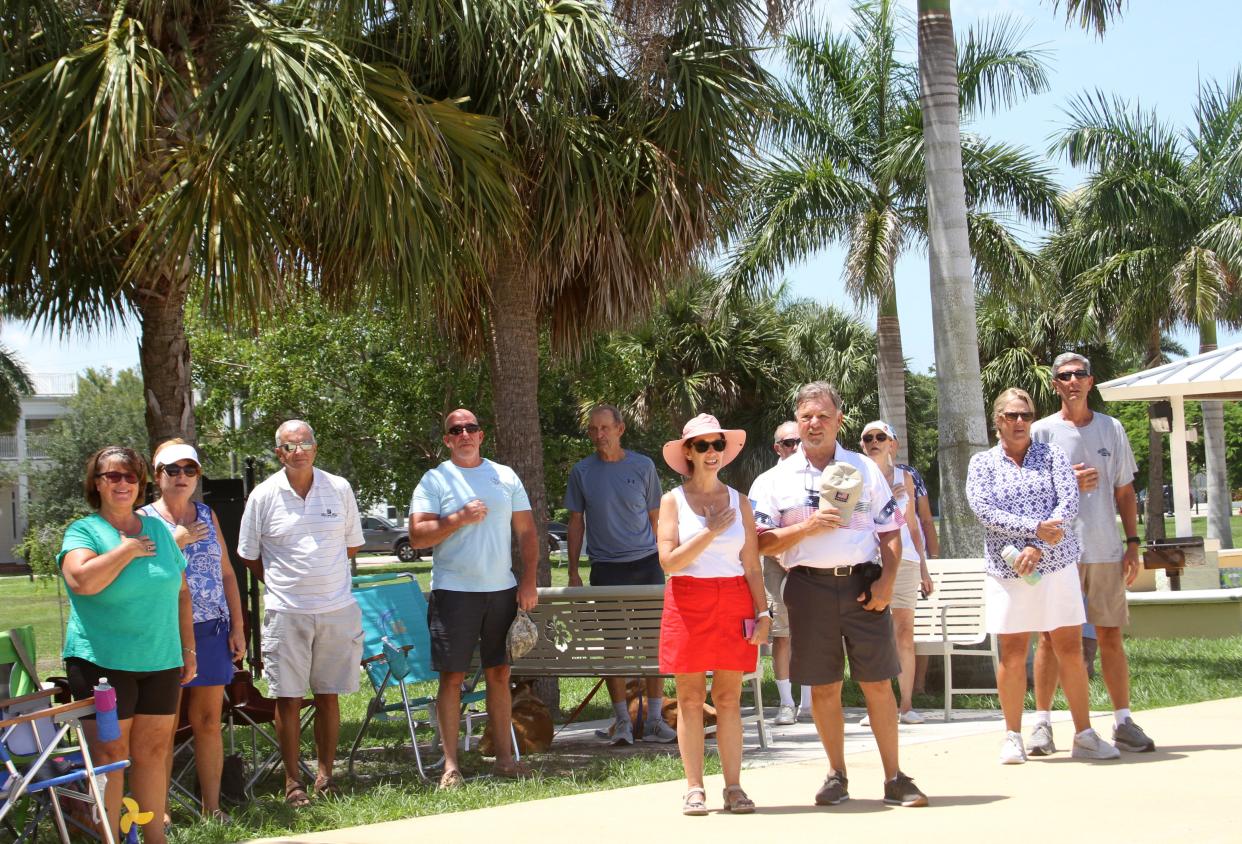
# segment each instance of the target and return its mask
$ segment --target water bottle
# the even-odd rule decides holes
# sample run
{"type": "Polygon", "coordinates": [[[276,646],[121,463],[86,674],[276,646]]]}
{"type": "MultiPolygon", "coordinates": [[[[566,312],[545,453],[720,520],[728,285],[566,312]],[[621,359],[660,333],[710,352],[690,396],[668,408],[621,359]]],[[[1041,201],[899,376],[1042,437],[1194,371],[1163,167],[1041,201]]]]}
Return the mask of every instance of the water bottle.
{"type": "Polygon", "coordinates": [[[101,677],[98,684],[94,688],[94,698],[96,709],[96,719],[98,738],[101,742],[108,742],[118,740],[121,736],[117,715],[115,690],[107,681],[107,677],[101,677]]]}
{"type": "MultiPolygon", "coordinates": [[[[1001,552],[1001,556],[1010,567],[1013,568],[1021,550],[1012,545],[1006,545],[1001,552]]],[[[1028,574],[1021,577],[1029,585],[1035,585],[1042,579],[1042,575],[1036,570],[1028,574]]]]}

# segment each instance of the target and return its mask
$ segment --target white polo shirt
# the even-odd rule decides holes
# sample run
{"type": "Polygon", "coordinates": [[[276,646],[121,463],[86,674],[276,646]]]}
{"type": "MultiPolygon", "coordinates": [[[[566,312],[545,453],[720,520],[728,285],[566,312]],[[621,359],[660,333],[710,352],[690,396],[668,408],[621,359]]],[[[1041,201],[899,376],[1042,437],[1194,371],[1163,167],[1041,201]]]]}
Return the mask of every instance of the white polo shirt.
{"type": "Polygon", "coordinates": [[[247,501],[239,533],[238,554],[245,559],[261,559],[264,568],[265,609],[285,612],[311,614],[341,609],[352,603],[350,567],[347,548],[361,546],[364,542],[359,513],[352,487],[345,479],[314,468],[312,484],[304,500],[293,491],[284,468],[255,487],[247,501]]]}
{"type": "MultiPolygon", "coordinates": [[[[850,451],[837,444],[834,459],[856,467],[863,475],[863,489],[853,514],[842,514],[843,526],[807,537],[784,551],[780,560],[787,569],[799,566],[826,568],[838,565],[851,565],[878,560],[878,533],[899,530],[903,523],[889,485],[874,462],[864,455],[850,451]]],[[[800,450],[757,478],[749,494],[758,532],[798,524],[810,518],[819,507],[821,471],[807,461],[804,453],[800,450]]]]}

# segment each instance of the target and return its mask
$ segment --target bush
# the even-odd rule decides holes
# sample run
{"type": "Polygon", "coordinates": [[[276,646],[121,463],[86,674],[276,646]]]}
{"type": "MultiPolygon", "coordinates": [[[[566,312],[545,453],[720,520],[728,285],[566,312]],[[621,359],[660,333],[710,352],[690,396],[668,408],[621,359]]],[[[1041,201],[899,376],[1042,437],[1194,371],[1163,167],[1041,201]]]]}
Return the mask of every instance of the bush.
{"type": "Polygon", "coordinates": [[[59,575],[56,558],[60,550],[65,532],[73,519],[60,523],[30,526],[21,542],[14,547],[14,553],[26,561],[35,577],[54,577],[59,575]]]}

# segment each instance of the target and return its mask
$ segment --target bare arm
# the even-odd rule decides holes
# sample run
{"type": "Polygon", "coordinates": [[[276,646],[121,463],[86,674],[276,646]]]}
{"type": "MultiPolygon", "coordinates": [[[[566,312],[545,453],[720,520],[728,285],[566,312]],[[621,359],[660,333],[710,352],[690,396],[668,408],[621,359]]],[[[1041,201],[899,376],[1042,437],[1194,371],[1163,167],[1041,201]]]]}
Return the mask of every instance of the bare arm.
{"type": "Polygon", "coordinates": [[[940,555],[939,543],[934,519],[930,510],[929,496],[925,495],[918,498],[917,510],[918,520],[921,527],[927,557],[937,559],[940,555]]]}
{"type": "MultiPolygon", "coordinates": [[[[739,507],[746,538],[740,555],[746,581],[749,588],[756,616],[767,609],[767,600],[764,585],[753,513],[748,500],[739,494],[739,507]]],[[[767,642],[773,620],[766,616],[757,620],[754,633],[749,640],[751,644],[757,645],[767,642]]]]}
{"type": "Polygon", "coordinates": [[[246,647],[244,633],[244,615],[240,595],[240,590],[218,519],[213,511],[212,521],[221,552],[221,581],[230,616],[230,626],[229,641],[231,654],[235,660],[240,659],[245,655],[246,647]]]}
{"type": "Polygon", "coordinates": [[[109,586],[131,561],[137,558],[155,556],[154,541],[144,534],[137,536],[124,536],[116,547],[102,554],[97,554],[89,548],[79,548],[69,551],[63,559],[61,569],[69,589],[78,595],[95,595],[109,586]]]}
{"type": "Polygon", "coordinates": [[[524,610],[531,610],[537,603],[536,577],[538,557],[538,537],[532,511],[516,511],[512,515],[512,526],[517,538],[522,565],[518,587],[518,606],[524,610]]]}
{"type": "MultiPolygon", "coordinates": [[[[1138,536],[1137,512],[1137,497],[1132,483],[1114,488],[1114,495],[1116,506],[1122,522],[1126,537],[1138,536]]],[[[1138,544],[1127,542],[1123,562],[1123,571],[1127,586],[1131,585],[1137,577],[1140,565],[1138,544]]]]}
{"type": "Polygon", "coordinates": [[[904,515],[913,544],[921,563],[925,563],[926,553],[917,516],[916,499],[912,480],[909,473],[903,473],[903,479],[907,502],[904,515]]]}
{"type": "Polygon", "coordinates": [[[197,662],[196,658],[192,603],[187,581],[183,571],[181,585],[178,598],[179,604],[178,610],[181,647],[183,662],[180,673],[180,683],[184,685],[194,679],[197,674],[197,662]]]}
{"type": "Polygon", "coordinates": [[[568,577],[570,586],[582,586],[579,571],[580,558],[585,530],[583,513],[571,511],[569,517],[567,542],[568,564],[568,577]]]}
{"type": "Polygon", "coordinates": [[[409,519],[409,532],[411,544],[418,548],[434,547],[446,539],[461,527],[482,521],[487,516],[487,509],[483,502],[474,498],[459,510],[444,516],[430,513],[411,513],[409,519]]]}

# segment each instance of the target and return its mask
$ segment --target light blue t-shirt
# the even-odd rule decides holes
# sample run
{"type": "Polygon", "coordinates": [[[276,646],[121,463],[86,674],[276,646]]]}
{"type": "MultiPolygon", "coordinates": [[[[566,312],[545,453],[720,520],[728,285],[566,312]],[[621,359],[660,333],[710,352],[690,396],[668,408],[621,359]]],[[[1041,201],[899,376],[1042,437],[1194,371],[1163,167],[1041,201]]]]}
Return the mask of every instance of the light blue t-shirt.
{"type": "Polygon", "coordinates": [[[500,591],[517,586],[511,567],[512,513],[531,510],[527,493],[513,469],[484,459],[479,467],[463,468],[448,460],[429,471],[422,477],[411,499],[410,513],[428,513],[443,517],[462,509],[470,500],[479,499],[487,506],[487,515],[482,522],[462,526],[433,548],[431,588],[470,592],[500,591]]]}
{"type": "Polygon", "coordinates": [[[625,450],[620,461],[604,461],[595,453],[575,464],[570,471],[564,503],[569,511],[585,514],[587,556],[593,562],[633,562],[656,553],[656,538],[652,529],[649,512],[660,508],[661,491],[655,466],[649,457],[625,450]]]}

